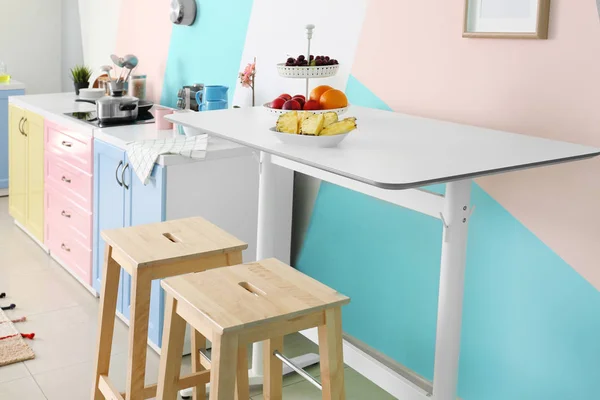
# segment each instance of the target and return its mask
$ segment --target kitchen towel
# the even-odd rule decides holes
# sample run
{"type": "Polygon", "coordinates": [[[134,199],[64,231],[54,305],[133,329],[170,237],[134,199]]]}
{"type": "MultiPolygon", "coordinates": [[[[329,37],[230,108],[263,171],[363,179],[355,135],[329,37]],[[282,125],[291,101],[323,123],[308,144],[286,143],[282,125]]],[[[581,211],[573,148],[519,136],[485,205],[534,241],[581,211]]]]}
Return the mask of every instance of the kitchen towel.
{"type": "Polygon", "coordinates": [[[205,159],[208,142],[208,134],[194,136],[185,136],[174,138],[152,140],[140,142],[135,142],[128,145],[127,150],[127,154],[129,161],[131,167],[144,185],[148,183],[150,177],[155,163],[160,155],[172,154],[195,159],[205,159]]]}

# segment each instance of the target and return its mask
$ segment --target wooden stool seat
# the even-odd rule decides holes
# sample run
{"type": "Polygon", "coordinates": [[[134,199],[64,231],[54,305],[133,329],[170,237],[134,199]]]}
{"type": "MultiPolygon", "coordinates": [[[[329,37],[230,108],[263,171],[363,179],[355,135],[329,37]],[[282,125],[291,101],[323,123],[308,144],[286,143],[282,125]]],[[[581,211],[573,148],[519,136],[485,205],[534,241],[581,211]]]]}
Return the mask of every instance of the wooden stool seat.
{"type": "Polygon", "coordinates": [[[176,399],[181,361],[179,356],[183,342],[183,330],[186,322],[213,343],[213,356],[210,366],[211,400],[229,400],[238,399],[248,399],[248,379],[246,345],[259,341],[265,341],[265,374],[264,397],[270,399],[281,399],[282,368],[281,361],[275,357],[274,352],[283,353],[283,335],[318,326],[323,386],[323,399],[344,399],[341,318],[341,307],[351,300],[347,297],[274,258],[257,262],[215,269],[198,274],[183,275],[163,280],[161,284],[167,295],[165,322],[157,398],[164,400],[176,399]]]}
{"type": "Polygon", "coordinates": [[[137,268],[161,265],[198,259],[231,252],[241,251],[247,248],[247,244],[200,217],[190,218],[102,231],[101,234],[107,245],[112,246],[113,254],[120,253],[125,257],[128,264],[137,268]]]}
{"type": "MultiPolygon", "coordinates": [[[[144,387],[151,288],[152,280],[164,278],[238,264],[242,262],[242,250],[247,249],[247,244],[200,217],[189,218],[104,231],[100,232],[106,244],[99,316],[99,333],[96,360],[95,380],[92,399],[117,399],[138,400],[155,397],[156,385],[144,387]],[[119,283],[120,269],[127,271],[131,276],[131,293],[129,350],[126,392],[122,394],[117,392],[108,377],[119,283]]],[[[180,382],[181,388],[196,387],[208,381],[208,375],[201,373],[202,369],[196,355],[194,359],[193,374],[180,382]]],[[[197,355],[199,349],[205,347],[202,337],[192,330],[192,352],[197,355]]]]}

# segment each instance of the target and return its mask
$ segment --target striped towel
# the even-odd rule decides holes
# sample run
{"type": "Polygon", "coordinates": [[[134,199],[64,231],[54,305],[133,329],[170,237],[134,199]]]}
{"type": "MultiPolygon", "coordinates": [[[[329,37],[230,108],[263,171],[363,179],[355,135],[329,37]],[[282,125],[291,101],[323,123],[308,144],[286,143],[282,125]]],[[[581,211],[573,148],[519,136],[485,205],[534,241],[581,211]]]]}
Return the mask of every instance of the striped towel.
{"type": "Polygon", "coordinates": [[[160,155],[173,154],[195,159],[204,159],[206,155],[206,151],[208,143],[208,134],[193,136],[185,136],[174,138],[152,140],[132,143],[127,146],[127,154],[130,165],[140,180],[145,185],[147,184],[152,172],[153,167],[160,155]]]}

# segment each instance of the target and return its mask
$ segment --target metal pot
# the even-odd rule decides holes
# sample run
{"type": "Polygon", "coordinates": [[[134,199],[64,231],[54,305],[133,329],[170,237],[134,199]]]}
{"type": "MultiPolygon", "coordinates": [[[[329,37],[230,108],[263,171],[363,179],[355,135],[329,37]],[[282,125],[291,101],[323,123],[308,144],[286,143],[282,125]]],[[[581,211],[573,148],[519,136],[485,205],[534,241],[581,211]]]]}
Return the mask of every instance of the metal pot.
{"type": "Polygon", "coordinates": [[[106,123],[122,122],[135,120],[138,116],[138,111],[139,99],[131,96],[123,96],[121,91],[121,93],[114,91],[112,96],[105,96],[97,100],[96,99],[97,116],[100,121],[106,123]]]}

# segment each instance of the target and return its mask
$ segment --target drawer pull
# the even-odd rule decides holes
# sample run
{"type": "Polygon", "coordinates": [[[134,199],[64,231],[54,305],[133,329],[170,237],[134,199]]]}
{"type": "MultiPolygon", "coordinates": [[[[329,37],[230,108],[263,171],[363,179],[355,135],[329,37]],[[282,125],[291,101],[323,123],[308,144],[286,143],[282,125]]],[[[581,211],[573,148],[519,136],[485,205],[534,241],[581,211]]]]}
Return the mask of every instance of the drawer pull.
{"type": "Polygon", "coordinates": [[[72,250],[63,243],[61,245],[61,249],[67,252],[69,252],[72,250]]]}
{"type": "Polygon", "coordinates": [[[61,216],[68,218],[71,218],[71,214],[67,213],[64,209],[61,213],[61,216]]]}
{"type": "Polygon", "coordinates": [[[65,182],[69,184],[73,181],[72,180],[67,178],[64,176],[63,175],[61,179],[64,183],[65,182]]]}
{"type": "Polygon", "coordinates": [[[72,143],[70,142],[64,141],[63,140],[61,144],[66,147],[72,147],[72,143]]]}

